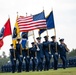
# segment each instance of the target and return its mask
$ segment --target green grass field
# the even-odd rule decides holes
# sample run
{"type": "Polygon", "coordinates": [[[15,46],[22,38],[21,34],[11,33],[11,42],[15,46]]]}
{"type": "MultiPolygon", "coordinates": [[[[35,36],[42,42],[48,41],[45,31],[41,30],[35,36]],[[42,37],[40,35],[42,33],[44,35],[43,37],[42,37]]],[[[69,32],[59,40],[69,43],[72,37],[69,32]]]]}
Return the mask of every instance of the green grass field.
{"type": "Polygon", "coordinates": [[[29,72],[16,73],[18,72],[14,73],[0,73],[0,75],[14,75],[12,74],[17,75],[76,75],[76,68],[69,68],[65,69],[61,69],[55,70],[52,69],[48,71],[44,71],[40,72],[41,71],[37,72],[38,71],[32,72],[33,71],[29,72]]]}

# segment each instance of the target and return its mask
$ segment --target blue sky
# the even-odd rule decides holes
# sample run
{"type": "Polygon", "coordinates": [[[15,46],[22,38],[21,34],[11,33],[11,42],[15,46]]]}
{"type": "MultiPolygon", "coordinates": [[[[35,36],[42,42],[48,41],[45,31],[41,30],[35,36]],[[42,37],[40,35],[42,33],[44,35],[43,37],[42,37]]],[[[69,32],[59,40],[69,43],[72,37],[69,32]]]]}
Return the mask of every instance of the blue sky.
{"type": "MultiPolygon", "coordinates": [[[[73,49],[71,48],[76,48],[76,43],[75,45],[76,39],[76,34],[75,36],[76,32],[76,0],[0,0],[0,29],[1,29],[7,20],[8,18],[8,14],[10,17],[11,23],[12,29],[13,29],[16,19],[17,13],[18,11],[19,15],[21,15],[26,16],[26,12],[28,13],[27,15],[34,14],[36,14],[42,11],[44,7],[45,12],[45,16],[47,16],[53,8],[54,16],[54,18],[56,30],[57,37],[57,41],[59,41],[59,38],[64,38],[65,40],[65,42],[70,49],[71,50],[73,49]]],[[[8,56],[9,52],[10,44],[12,42],[11,40],[11,36],[8,36],[4,38],[4,44],[0,51],[0,56],[3,50],[4,51],[5,51],[8,56]]],[[[54,34],[53,30],[50,30],[48,31],[49,35],[49,40],[51,40],[50,38],[53,34],[54,36],[54,34]]],[[[46,33],[45,31],[43,35],[42,33],[42,37],[47,34],[46,33]]],[[[36,31],[35,34],[37,36],[38,36],[36,31]]],[[[33,40],[34,39],[30,40],[28,40],[32,42],[33,40]]],[[[43,37],[42,40],[43,42],[43,37]]]]}

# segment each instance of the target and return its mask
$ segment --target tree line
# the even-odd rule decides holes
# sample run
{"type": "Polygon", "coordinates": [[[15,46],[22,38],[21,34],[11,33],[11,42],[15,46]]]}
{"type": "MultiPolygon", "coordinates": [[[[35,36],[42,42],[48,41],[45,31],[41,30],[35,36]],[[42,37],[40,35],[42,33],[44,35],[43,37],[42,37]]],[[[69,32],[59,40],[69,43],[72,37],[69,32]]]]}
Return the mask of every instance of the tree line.
{"type": "MultiPolygon", "coordinates": [[[[8,61],[10,60],[10,54],[8,58],[7,56],[4,51],[2,54],[2,56],[0,56],[0,67],[5,64],[9,62],[8,61]]],[[[75,57],[76,55],[76,49],[72,49],[71,51],[67,53],[67,59],[69,59],[71,57],[75,57]]]]}

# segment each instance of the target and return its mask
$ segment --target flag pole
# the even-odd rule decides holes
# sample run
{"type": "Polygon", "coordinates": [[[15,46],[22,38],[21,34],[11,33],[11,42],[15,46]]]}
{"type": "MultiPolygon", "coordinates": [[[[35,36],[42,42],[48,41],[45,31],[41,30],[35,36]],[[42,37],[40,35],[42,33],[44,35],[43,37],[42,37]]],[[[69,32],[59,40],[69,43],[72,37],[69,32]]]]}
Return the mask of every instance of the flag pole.
{"type": "MultiPolygon", "coordinates": [[[[46,33],[48,37],[48,29],[46,27],[46,33]]],[[[49,51],[51,54],[50,48],[51,50],[50,45],[50,43],[49,46],[49,51]]],[[[43,13],[44,11],[44,6],[43,8],[43,13]]],[[[44,14],[45,14],[45,13],[44,12],[44,14]]]]}
{"type": "MultiPolygon", "coordinates": [[[[56,28],[54,28],[54,34],[56,38],[56,28]]],[[[57,49],[57,42],[56,45],[56,54],[58,50],[57,49]]],[[[53,12],[53,7],[52,10],[53,12]]],[[[54,18],[54,17],[53,16],[53,18],[54,18]]],[[[57,38],[56,39],[57,41],[57,38]]]]}
{"type": "MultiPolygon", "coordinates": [[[[51,50],[50,45],[49,43],[49,45],[49,50],[50,54],[51,52],[50,48],[51,50]]],[[[48,37],[48,29],[46,29],[46,33],[48,37]]]]}
{"type": "Polygon", "coordinates": [[[8,14],[8,19],[10,19],[10,16],[8,14]]]}
{"type": "MultiPolygon", "coordinates": [[[[17,25],[17,29],[19,29],[19,27],[17,21],[17,20],[19,16],[18,15],[18,11],[17,13],[17,17],[16,21],[17,25]]],[[[20,32],[21,31],[17,30],[17,34],[18,34],[17,38],[20,37],[20,32]]],[[[20,50],[21,56],[22,54],[22,45],[20,50]]]]}
{"type": "Polygon", "coordinates": [[[54,27],[54,34],[56,37],[56,29],[54,27]]]}
{"type": "MultiPolygon", "coordinates": [[[[54,34],[56,38],[56,30],[56,29],[54,27],[54,34]]],[[[58,50],[57,49],[57,42],[56,45],[56,54],[58,50]]],[[[58,39],[56,39],[56,40],[57,40],[58,39]]]]}
{"type": "Polygon", "coordinates": [[[38,33],[39,37],[41,37],[41,35],[39,33],[40,29],[39,28],[38,33]]]}
{"type": "MultiPolygon", "coordinates": [[[[36,42],[34,33],[34,29],[33,31],[33,38],[35,44],[36,42]]],[[[35,56],[36,58],[37,54],[35,51],[35,56]]]]}
{"type": "MultiPolygon", "coordinates": [[[[14,60],[16,60],[15,49],[14,50],[14,60]]],[[[8,14],[8,18],[10,21],[10,16],[8,14]]],[[[12,38],[12,34],[11,37],[12,38]]],[[[12,39],[12,40],[13,40],[14,39],[12,39]]]]}
{"type": "MultiPolygon", "coordinates": [[[[17,21],[17,20],[19,16],[18,15],[18,11],[17,14],[17,18],[16,19],[17,27],[19,30],[19,27],[17,21]]],[[[20,37],[20,30],[17,31],[18,36],[17,34],[17,38],[20,37]]]]}
{"type": "Polygon", "coordinates": [[[26,13],[26,18],[27,16],[27,11],[26,13]]]}
{"type": "Polygon", "coordinates": [[[33,37],[35,43],[36,41],[35,40],[34,29],[33,31],[33,37]]]}
{"type": "Polygon", "coordinates": [[[46,33],[48,37],[48,29],[46,27],[46,33]]]}
{"type": "MultiPolygon", "coordinates": [[[[27,41],[28,49],[27,53],[29,57],[29,41],[27,41]]],[[[27,11],[26,13],[26,18],[27,16],[27,11]]]]}
{"type": "MultiPolygon", "coordinates": [[[[46,33],[48,37],[48,29],[46,27],[46,33]]],[[[49,46],[49,51],[51,54],[50,48],[51,50],[50,45],[50,43],[49,46]]],[[[43,13],[44,11],[44,6],[43,8],[43,13]]],[[[45,14],[45,13],[44,12],[44,14],[45,14]]]]}

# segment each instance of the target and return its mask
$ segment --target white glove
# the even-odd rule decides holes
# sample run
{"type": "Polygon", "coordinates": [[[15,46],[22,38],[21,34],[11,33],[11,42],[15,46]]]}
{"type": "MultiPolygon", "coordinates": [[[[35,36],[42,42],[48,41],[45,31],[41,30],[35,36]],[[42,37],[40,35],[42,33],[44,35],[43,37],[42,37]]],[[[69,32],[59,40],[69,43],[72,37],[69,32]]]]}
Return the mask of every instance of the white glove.
{"type": "Polygon", "coordinates": [[[16,58],[13,59],[16,60],[16,58]]]}
{"type": "Polygon", "coordinates": [[[37,59],[37,57],[34,58],[37,59]]]}
{"type": "Polygon", "coordinates": [[[59,57],[60,59],[60,55],[59,53],[59,57]]]}
{"type": "Polygon", "coordinates": [[[53,59],[53,54],[52,57],[53,59]]]}
{"type": "Polygon", "coordinates": [[[29,56],[26,57],[29,58],[29,56]]]}
{"type": "Polygon", "coordinates": [[[23,57],[21,54],[20,57],[23,57]]]}
{"type": "Polygon", "coordinates": [[[26,58],[25,56],[24,59],[26,58]]]}
{"type": "Polygon", "coordinates": [[[37,51],[40,51],[39,47],[38,49],[37,47],[37,51]]]}
{"type": "Polygon", "coordinates": [[[51,52],[48,53],[51,54],[51,52]]]}
{"type": "Polygon", "coordinates": [[[57,51],[55,54],[58,55],[57,51]]]}
{"type": "Polygon", "coordinates": [[[30,58],[33,59],[33,57],[30,58]]]}

